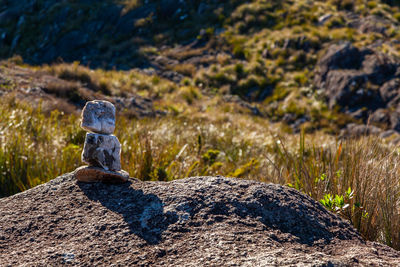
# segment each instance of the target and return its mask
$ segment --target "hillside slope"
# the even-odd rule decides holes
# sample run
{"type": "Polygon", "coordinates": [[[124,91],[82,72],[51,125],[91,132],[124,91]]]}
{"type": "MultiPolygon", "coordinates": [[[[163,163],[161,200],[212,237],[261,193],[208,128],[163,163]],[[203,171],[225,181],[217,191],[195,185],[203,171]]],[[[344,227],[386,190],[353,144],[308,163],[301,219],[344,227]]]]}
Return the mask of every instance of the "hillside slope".
{"type": "Polygon", "coordinates": [[[400,262],[400,253],[385,246],[370,242],[364,242],[350,224],[324,209],[319,203],[293,189],[277,185],[223,177],[196,177],[168,182],[143,182],[133,179],[122,185],[108,185],[100,183],[88,184],[77,183],[71,174],[66,174],[47,183],[13,196],[0,199],[0,266],[34,266],[70,264],[81,266],[93,265],[116,266],[141,265],[170,266],[213,266],[217,265],[232,266],[300,265],[305,266],[398,266],[400,262]]]}
{"type": "MultiPolygon", "coordinates": [[[[31,0],[15,1],[1,0],[0,8],[0,58],[6,59],[20,54],[26,63],[37,65],[76,61],[91,68],[126,70],[136,69],[141,73],[170,80],[176,86],[185,85],[209,95],[239,95],[243,100],[259,102],[260,106],[254,114],[264,116],[273,121],[285,121],[296,133],[302,125],[307,131],[323,130],[337,134],[350,123],[371,124],[383,130],[400,130],[400,117],[396,96],[399,92],[400,67],[400,30],[399,26],[400,10],[397,1],[338,0],[324,1],[291,0],[269,1],[255,0],[251,1],[233,0],[229,1],[127,0],[79,1],[31,0]],[[329,57],[339,55],[341,65],[329,57]],[[339,49],[343,44],[347,44],[344,51],[339,49]]],[[[114,82],[114,87],[124,86],[114,82]]],[[[366,133],[375,131],[367,128],[366,133]]]]}

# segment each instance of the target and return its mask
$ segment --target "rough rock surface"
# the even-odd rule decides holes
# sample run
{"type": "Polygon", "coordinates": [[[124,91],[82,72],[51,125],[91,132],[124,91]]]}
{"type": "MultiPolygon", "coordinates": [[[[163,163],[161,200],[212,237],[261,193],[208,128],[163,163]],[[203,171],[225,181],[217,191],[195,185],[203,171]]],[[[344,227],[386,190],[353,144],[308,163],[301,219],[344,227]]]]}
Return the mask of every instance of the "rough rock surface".
{"type": "Polygon", "coordinates": [[[120,171],[121,169],[120,154],[121,156],[121,146],[119,141],[117,137],[113,135],[107,135],[92,133],[87,133],[82,154],[82,161],[86,163],[90,166],[100,167],[106,170],[116,171],[120,171]]]}
{"type": "Polygon", "coordinates": [[[82,116],[81,127],[86,130],[89,131],[102,134],[112,134],[115,129],[115,122],[116,112],[115,108],[113,104],[107,101],[101,100],[88,101],[82,111],[82,116]]]}
{"type": "Polygon", "coordinates": [[[81,166],[74,171],[74,175],[77,180],[83,182],[94,182],[117,183],[123,183],[127,182],[129,178],[129,174],[125,171],[124,170],[116,171],[107,171],[101,168],[90,166],[81,166]]]}
{"type": "Polygon", "coordinates": [[[372,123],[381,128],[386,129],[393,129],[399,132],[400,112],[399,96],[400,88],[400,62],[396,59],[380,52],[375,49],[368,47],[362,49],[355,47],[349,42],[330,46],[323,57],[317,62],[317,69],[314,81],[315,86],[326,96],[329,107],[334,108],[337,104],[344,112],[357,119],[361,119],[365,124],[372,123]],[[397,113],[392,111],[397,109],[397,113]]]}
{"type": "Polygon", "coordinates": [[[333,45],[329,47],[325,55],[321,58],[317,64],[318,69],[316,73],[315,82],[316,86],[325,90],[330,108],[337,104],[343,107],[347,107],[354,108],[366,106],[372,109],[385,104],[379,92],[379,88],[385,83],[390,81],[400,74],[397,73],[400,63],[391,58],[386,55],[369,48],[358,49],[348,42],[338,45],[333,45]]]}
{"type": "Polygon", "coordinates": [[[378,135],[382,133],[381,129],[375,126],[371,125],[362,125],[353,123],[349,123],[341,132],[340,136],[343,137],[358,137],[372,135],[378,135]]]}
{"type": "Polygon", "coordinates": [[[47,183],[11,197],[0,199],[0,262],[2,266],[56,266],[68,263],[74,266],[262,266],[282,266],[286,265],[313,266],[400,266],[400,253],[388,247],[376,243],[363,241],[357,232],[346,222],[326,210],[317,202],[293,189],[277,185],[223,177],[197,177],[167,182],[142,182],[135,179],[120,185],[109,185],[101,183],[77,183],[72,174],[66,174],[47,183]]]}

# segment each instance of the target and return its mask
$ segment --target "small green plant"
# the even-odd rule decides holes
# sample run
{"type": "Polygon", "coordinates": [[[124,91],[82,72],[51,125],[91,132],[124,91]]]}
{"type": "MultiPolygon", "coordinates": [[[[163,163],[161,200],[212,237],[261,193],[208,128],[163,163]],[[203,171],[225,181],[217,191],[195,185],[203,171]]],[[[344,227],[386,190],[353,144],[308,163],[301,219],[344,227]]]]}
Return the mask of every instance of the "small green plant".
{"type": "MultiPolygon", "coordinates": [[[[340,213],[343,212],[350,206],[349,201],[353,198],[354,194],[350,186],[347,191],[346,190],[345,195],[337,195],[333,196],[329,193],[324,195],[323,199],[320,200],[320,203],[328,209],[332,211],[340,213]]],[[[323,180],[324,179],[320,180],[323,181],[323,180]]]]}

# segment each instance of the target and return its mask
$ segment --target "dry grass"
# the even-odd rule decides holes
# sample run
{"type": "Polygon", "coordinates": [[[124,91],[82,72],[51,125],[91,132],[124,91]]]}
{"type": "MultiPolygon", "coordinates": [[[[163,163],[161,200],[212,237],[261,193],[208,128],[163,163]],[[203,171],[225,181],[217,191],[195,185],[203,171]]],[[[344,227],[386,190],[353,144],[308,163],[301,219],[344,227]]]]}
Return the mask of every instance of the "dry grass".
{"type": "Polygon", "coordinates": [[[400,173],[400,151],[396,148],[385,145],[378,137],[365,137],[358,140],[348,140],[325,146],[316,146],[314,142],[308,145],[304,143],[304,136],[300,136],[297,150],[291,151],[282,143],[276,146],[275,150],[276,154],[272,161],[276,168],[273,177],[279,177],[297,189],[301,190],[315,199],[320,200],[329,209],[340,214],[354,225],[367,240],[377,240],[400,250],[400,211],[399,207],[400,201],[400,183],[398,178],[400,173]]]}
{"type": "MultiPolygon", "coordinates": [[[[295,136],[280,134],[278,128],[264,120],[243,114],[224,113],[215,105],[208,107],[207,112],[154,119],[132,120],[119,116],[116,133],[122,145],[122,166],[134,177],[145,180],[161,180],[165,181],[199,175],[223,175],[283,184],[292,186],[318,200],[324,200],[327,208],[351,221],[366,239],[379,241],[400,250],[400,200],[399,169],[400,154],[398,149],[387,145],[377,138],[367,138],[339,142],[328,136],[320,134],[295,136]]],[[[55,111],[48,117],[38,110],[15,103],[0,106],[0,114],[3,119],[0,123],[0,191],[2,196],[13,194],[49,180],[61,174],[72,170],[81,165],[80,156],[85,134],[79,127],[79,119],[73,115],[67,116],[55,111]]]]}
{"type": "Polygon", "coordinates": [[[48,66],[47,65],[37,68],[38,70],[47,72],[60,78],[67,81],[78,82],[83,86],[88,88],[96,92],[100,92],[106,95],[123,95],[138,94],[145,97],[156,98],[173,91],[176,89],[176,85],[172,82],[161,78],[156,75],[147,75],[135,70],[125,71],[117,71],[115,70],[107,71],[100,69],[93,70],[85,66],[79,65],[79,61],[71,64],[66,63],[48,66]]]}
{"type": "Polygon", "coordinates": [[[173,68],[173,70],[183,75],[191,77],[195,77],[194,76],[197,70],[196,66],[192,64],[178,64],[180,65],[175,65],[173,68]]]}

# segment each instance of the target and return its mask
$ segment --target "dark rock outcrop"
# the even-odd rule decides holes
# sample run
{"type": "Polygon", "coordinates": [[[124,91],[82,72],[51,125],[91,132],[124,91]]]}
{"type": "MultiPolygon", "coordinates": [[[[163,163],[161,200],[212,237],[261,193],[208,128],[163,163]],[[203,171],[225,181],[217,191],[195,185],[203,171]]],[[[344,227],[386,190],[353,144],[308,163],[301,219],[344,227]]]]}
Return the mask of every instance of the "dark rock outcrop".
{"type": "Polygon", "coordinates": [[[399,100],[400,86],[400,61],[383,53],[377,51],[371,48],[363,48],[361,49],[354,47],[351,43],[347,42],[342,44],[330,46],[323,57],[318,62],[314,82],[315,86],[324,92],[328,105],[332,110],[336,105],[343,111],[357,119],[361,119],[365,123],[369,122],[376,123],[380,127],[398,130],[399,128],[398,121],[400,121],[399,112],[393,112],[393,110],[400,110],[399,100]],[[369,112],[362,112],[366,110],[369,112]]]}
{"type": "Polygon", "coordinates": [[[5,266],[56,266],[68,263],[74,266],[150,266],[261,266],[284,265],[319,266],[398,266],[400,262],[400,253],[377,243],[363,241],[351,225],[323,208],[320,204],[294,189],[278,185],[221,177],[197,177],[167,182],[142,182],[132,178],[128,183],[117,185],[77,183],[69,173],[38,187],[7,198],[0,199],[0,263],[5,266]]]}
{"type": "Polygon", "coordinates": [[[394,79],[390,80],[382,85],[379,90],[382,100],[386,103],[388,107],[396,107],[400,102],[400,81],[399,77],[394,79]]]}
{"type": "Polygon", "coordinates": [[[345,138],[349,137],[353,138],[358,137],[372,135],[378,135],[382,133],[381,129],[375,126],[371,125],[365,125],[359,124],[351,123],[346,126],[346,128],[342,129],[340,136],[345,138]]]}

